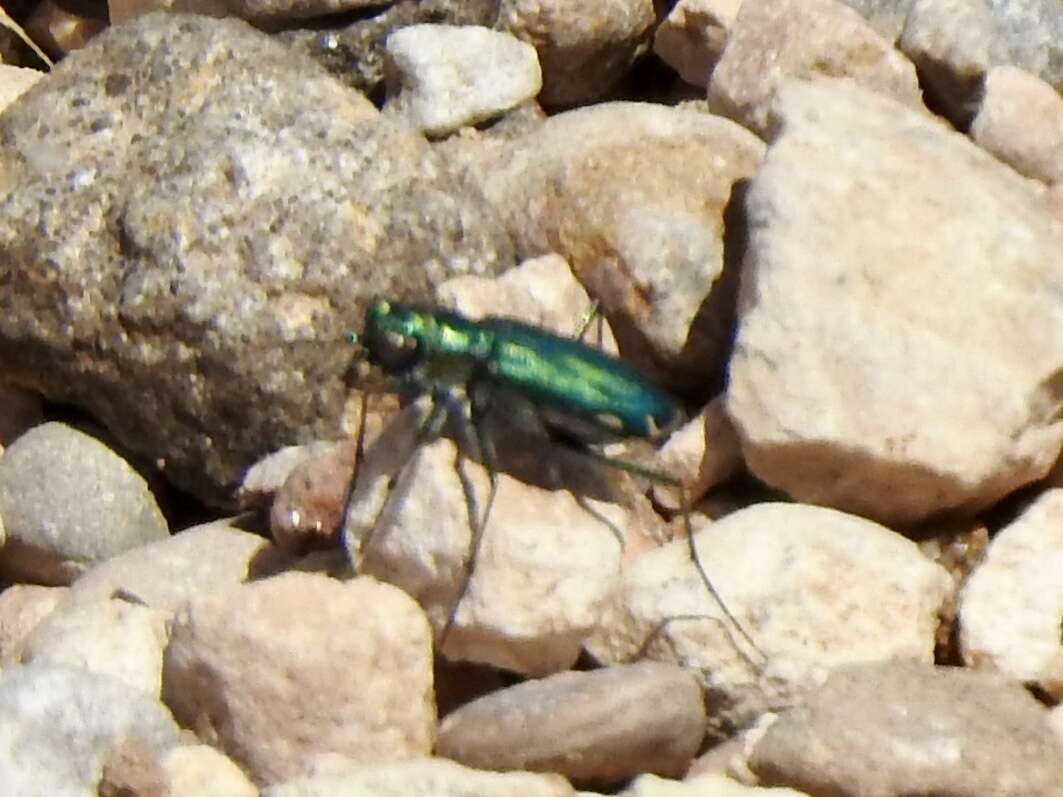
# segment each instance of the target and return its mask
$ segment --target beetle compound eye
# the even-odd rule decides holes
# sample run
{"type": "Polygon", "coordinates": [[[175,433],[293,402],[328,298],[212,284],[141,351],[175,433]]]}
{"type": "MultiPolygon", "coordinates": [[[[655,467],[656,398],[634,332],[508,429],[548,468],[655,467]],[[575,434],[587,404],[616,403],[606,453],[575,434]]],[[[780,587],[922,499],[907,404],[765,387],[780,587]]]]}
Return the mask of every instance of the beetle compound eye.
{"type": "Polygon", "coordinates": [[[416,362],[419,358],[419,345],[417,339],[411,336],[406,336],[390,330],[379,330],[366,339],[366,343],[372,362],[387,371],[394,372],[403,370],[416,362]]]}

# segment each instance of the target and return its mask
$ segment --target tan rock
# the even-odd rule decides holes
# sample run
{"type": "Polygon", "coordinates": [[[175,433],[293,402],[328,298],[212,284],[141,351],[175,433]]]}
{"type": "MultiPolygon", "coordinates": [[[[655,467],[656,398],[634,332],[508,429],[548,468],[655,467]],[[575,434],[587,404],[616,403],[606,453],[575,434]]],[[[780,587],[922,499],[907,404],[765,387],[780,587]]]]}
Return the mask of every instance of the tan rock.
{"type": "Polygon", "coordinates": [[[713,72],[708,88],[709,105],[713,111],[734,119],[763,135],[772,133],[778,123],[772,116],[772,98],[781,84],[791,78],[846,77],[865,88],[887,95],[912,108],[922,108],[921,93],[913,64],[880,37],[860,15],[842,3],[834,0],[744,0],[729,36],[726,47],[713,72]]]}
{"type": "Polygon", "coordinates": [[[785,129],[750,188],[747,202],[751,228],[727,402],[748,466],[760,479],[802,501],[832,506],[886,521],[908,523],[950,510],[974,511],[1047,474],[1062,445],[1059,342],[1063,337],[1063,296],[1043,287],[1063,281],[1063,228],[1047,211],[1035,186],[959,135],[893,101],[839,81],[789,83],[778,103],[785,129]]]}
{"type": "Polygon", "coordinates": [[[432,747],[435,719],[432,691],[431,636],[423,614],[407,596],[393,587],[364,578],[345,583],[319,575],[288,573],[194,600],[176,617],[165,659],[163,693],[167,703],[184,724],[197,728],[201,738],[212,738],[261,785],[302,775],[315,753],[332,752],[365,761],[386,761],[426,755],[432,747]]]}

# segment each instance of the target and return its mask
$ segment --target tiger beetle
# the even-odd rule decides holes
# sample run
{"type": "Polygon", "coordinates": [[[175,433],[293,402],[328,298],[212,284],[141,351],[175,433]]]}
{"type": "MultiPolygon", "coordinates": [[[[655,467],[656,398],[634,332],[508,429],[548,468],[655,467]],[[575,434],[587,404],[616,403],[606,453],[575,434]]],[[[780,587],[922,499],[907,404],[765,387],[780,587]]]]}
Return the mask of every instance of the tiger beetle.
{"type": "MultiPolygon", "coordinates": [[[[432,404],[419,436],[422,443],[439,433],[457,387],[465,391],[474,438],[491,482],[482,521],[473,523],[471,568],[486,528],[497,489],[497,465],[494,447],[482,426],[494,396],[501,391],[517,394],[534,405],[547,430],[562,444],[578,443],[579,453],[605,465],[678,489],[691,558],[702,581],[725,617],[755,652],[760,649],[729,609],[711,581],[696,550],[682,483],[671,476],[599,453],[587,446],[631,437],[659,442],[687,420],[678,402],[625,363],[577,339],[559,336],[540,328],[508,318],[488,317],[475,321],[451,311],[378,299],[370,306],[362,333],[349,335],[351,342],[360,345],[368,362],[396,381],[398,391],[416,395],[431,394],[432,404]]],[[[360,430],[358,444],[360,456],[363,436],[360,430]]]]}

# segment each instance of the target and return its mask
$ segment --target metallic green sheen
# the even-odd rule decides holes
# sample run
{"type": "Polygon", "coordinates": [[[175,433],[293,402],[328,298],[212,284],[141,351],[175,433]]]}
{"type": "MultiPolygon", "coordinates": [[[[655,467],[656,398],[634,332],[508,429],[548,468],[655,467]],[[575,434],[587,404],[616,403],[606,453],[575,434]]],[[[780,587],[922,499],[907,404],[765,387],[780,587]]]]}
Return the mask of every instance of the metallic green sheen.
{"type": "Polygon", "coordinates": [[[371,348],[382,333],[416,341],[420,361],[454,357],[475,363],[481,371],[472,374],[527,397],[538,405],[565,414],[579,416],[616,435],[654,438],[680,421],[681,412],[676,402],[631,367],[595,348],[515,320],[491,317],[475,322],[454,312],[413,307],[381,300],[371,307],[366,326],[366,342],[371,348]]]}

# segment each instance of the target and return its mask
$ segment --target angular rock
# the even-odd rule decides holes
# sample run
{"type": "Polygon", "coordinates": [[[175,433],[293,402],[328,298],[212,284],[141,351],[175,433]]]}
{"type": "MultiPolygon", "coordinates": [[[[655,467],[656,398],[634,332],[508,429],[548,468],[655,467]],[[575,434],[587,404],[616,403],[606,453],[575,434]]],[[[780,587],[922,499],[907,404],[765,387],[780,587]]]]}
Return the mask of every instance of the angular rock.
{"type": "Polygon", "coordinates": [[[1063,337],[1063,294],[1044,287],[1063,283],[1063,229],[1046,209],[1033,185],[960,136],[890,100],[836,81],[788,84],[777,107],[785,125],[747,196],[750,231],[727,401],[748,466],[760,479],[802,501],[832,506],[890,522],[912,522],[950,510],[975,511],[1047,473],[1063,445],[1063,385],[1058,343],[1063,337]]]}
{"type": "Polygon", "coordinates": [[[1054,88],[1032,74],[1010,65],[991,68],[985,77],[981,104],[971,126],[970,135],[976,143],[1023,175],[1049,183],[1063,180],[1063,99],[1054,88]]]}
{"type": "Polygon", "coordinates": [[[535,45],[542,69],[543,85],[539,100],[545,105],[568,106],[588,103],[602,98],[623,79],[629,67],[644,50],[646,37],[655,20],[653,3],[649,0],[611,0],[589,4],[567,0],[540,0],[532,4],[519,0],[500,0],[497,27],[535,45]]]}
{"type": "Polygon", "coordinates": [[[458,26],[425,24],[406,27],[389,35],[387,42],[388,65],[391,82],[386,110],[403,118],[413,127],[429,135],[445,135],[465,126],[485,122],[535,97],[542,86],[542,77],[535,48],[508,34],[478,26],[458,26]]]}
{"type": "Polygon", "coordinates": [[[46,618],[63,599],[67,592],[66,587],[46,587],[34,585],[12,585],[0,592],[0,667],[18,663],[21,659],[22,647],[26,638],[40,622],[46,618]]]}
{"type": "Polygon", "coordinates": [[[700,561],[722,600],[756,645],[754,649],[712,598],[691,561],[688,541],[673,542],[643,556],[626,570],[614,604],[587,648],[602,661],[629,661],[639,655],[697,669],[708,697],[710,730],[726,737],[767,710],[794,704],[804,690],[821,682],[831,668],[850,662],[901,659],[932,661],[937,614],[953,586],[945,570],[924,558],[912,542],[870,521],[824,508],[791,504],[754,504],[709,524],[697,513],[691,517],[700,561]]]}
{"type": "Polygon", "coordinates": [[[272,549],[268,541],[259,536],[233,527],[230,520],[221,520],[184,530],[166,539],[131,550],[89,570],[70,587],[69,600],[78,603],[110,598],[116,594],[158,609],[174,611],[191,599],[238,585],[256,574],[258,562],[267,559],[272,549]]]}
{"type": "Polygon", "coordinates": [[[847,667],[837,671],[802,705],[786,713],[770,726],[752,753],[750,767],[764,785],[788,785],[816,794],[856,797],[860,795],[932,794],[947,797],[1047,797],[1058,794],[1063,778],[1063,750],[1047,726],[1047,710],[1019,685],[993,674],[898,662],[847,667]]]}
{"type": "Polygon", "coordinates": [[[697,679],[678,667],[653,661],[586,672],[562,672],[537,681],[528,681],[491,694],[459,708],[444,719],[439,726],[436,754],[480,769],[555,772],[581,783],[616,783],[647,771],[677,778],[685,772],[704,739],[705,709],[697,679]]]}
{"type": "Polygon", "coordinates": [[[353,351],[342,335],[357,326],[369,296],[429,297],[432,286],[457,273],[492,273],[512,263],[511,242],[481,198],[451,177],[421,135],[382,117],[370,102],[328,76],[318,65],[238,21],[155,13],[107,31],[35,85],[0,120],[0,215],[0,258],[11,264],[0,300],[0,366],[6,378],[38,390],[51,399],[84,407],[127,446],[162,461],[168,478],[210,502],[228,506],[244,469],[263,455],[286,444],[339,437],[353,351]]]}
{"type": "Polygon", "coordinates": [[[260,785],[283,781],[303,774],[316,753],[338,753],[360,761],[383,761],[427,755],[431,747],[435,721],[432,693],[431,636],[423,615],[408,597],[395,588],[364,578],[345,583],[317,575],[289,573],[191,601],[175,620],[164,660],[163,695],[181,721],[211,736],[260,785]]]}
{"type": "Polygon", "coordinates": [[[1057,699],[1063,698],[1063,643],[1060,638],[1060,619],[1063,615],[1063,587],[1058,576],[1063,570],[1063,489],[1053,489],[1045,492],[1014,521],[999,531],[990,544],[984,560],[969,577],[960,595],[960,644],[964,661],[973,667],[998,670],[1016,680],[1035,684],[1057,699]]]}
{"type": "Polygon", "coordinates": [[[96,795],[106,759],[115,748],[131,740],[158,754],[176,744],[179,730],[165,707],[144,692],[121,683],[112,678],[80,668],[55,665],[30,665],[7,669],[0,677],[0,781],[8,795],[96,795]]]}
{"type": "Polygon", "coordinates": [[[170,613],[118,600],[82,602],[67,602],[42,620],[22,643],[21,661],[27,664],[40,663],[63,664],[109,675],[130,686],[142,690],[156,698],[160,695],[163,650],[167,639],[166,623],[170,613]]]}
{"type": "Polygon", "coordinates": [[[264,789],[261,797],[409,797],[414,794],[429,797],[464,797],[469,794],[478,797],[572,797],[576,794],[566,780],[558,775],[521,772],[502,773],[478,771],[441,758],[433,758],[363,766],[334,773],[305,777],[264,789]]]}
{"type": "Polygon", "coordinates": [[[97,792],[98,797],[172,797],[169,791],[166,776],[161,764],[159,752],[153,749],[142,740],[134,736],[126,738],[109,751],[103,765],[102,773],[97,792]]]}
{"type": "Polygon", "coordinates": [[[722,55],[713,72],[708,88],[709,105],[713,111],[729,117],[763,135],[771,133],[778,122],[772,116],[772,100],[775,93],[786,80],[795,78],[846,77],[865,88],[889,96],[914,109],[922,109],[921,94],[914,66],[881,37],[854,11],[836,0],[745,0],[741,6],[722,55]]]}
{"type": "Polygon", "coordinates": [[[735,183],[754,174],[764,150],[762,142],[735,123],[694,110],[618,102],[558,114],[524,134],[486,148],[466,163],[468,179],[478,185],[512,232],[521,258],[556,252],[565,258],[585,288],[598,300],[626,356],[650,376],[664,375],[700,392],[721,379],[733,329],[734,268],[725,269],[724,217],[735,183]],[[711,164],[711,168],[691,169],[691,163],[711,164]]]}
{"type": "MultiPolygon", "coordinates": [[[[503,472],[498,475],[497,493],[478,552],[472,550],[472,528],[482,520],[490,487],[485,468],[460,456],[452,440],[444,439],[415,449],[421,417],[416,405],[396,421],[365,459],[351,502],[344,542],[358,571],[395,584],[417,599],[428,615],[442,652],[450,659],[482,662],[532,675],[541,675],[570,667],[579,655],[580,643],[594,627],[619,574],[620,544],[614,533],[625,529],[625,513],[614,505],[524,483],[503,472]]],[[[487,430],[503,447],[522,440],[527,453],[548,468],[558,462],[546,440],[530,439],[510,430],[505,439],[487,430]]],[[[582,460],[581,469],[593,472],[595,467],[582,460]]],[[[500,463],[510,461],[501,446],[500,463]]]]}
{"type": "Polygon", "coordinates": [[[46,423],[22,435],[0,458],[0,508],[7,539],[0,561],[0,569],[10,580],[23,580],[55,585],[68,584],[94,565],[135,547],[168,537],[167,525],[145,481],[122,459],[96,439],[60,423],[46,423]]]}
{"type": "Polygon", "coordinates": [[[653,42],[653,51],[666,63],[673,67],[685,81],[695,86],[706,87],[712,71],[724,49],[728,35],[741,5],[741,0],[679,0],[656,29],[653,42]]]}

